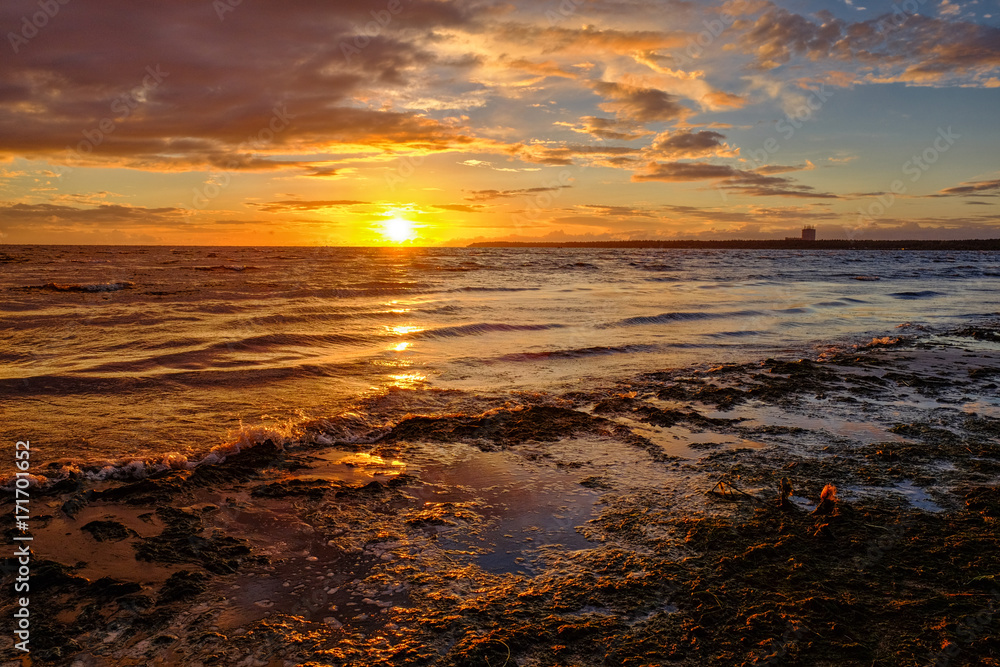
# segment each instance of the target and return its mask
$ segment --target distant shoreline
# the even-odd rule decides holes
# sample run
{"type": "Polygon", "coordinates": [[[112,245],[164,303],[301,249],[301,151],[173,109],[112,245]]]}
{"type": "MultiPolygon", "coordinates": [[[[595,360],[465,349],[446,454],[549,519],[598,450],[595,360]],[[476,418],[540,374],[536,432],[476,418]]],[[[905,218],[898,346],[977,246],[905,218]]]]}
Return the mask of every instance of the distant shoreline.
{"type": "Polygon", "coordinates": [[[793,239],[789,240],[687,240],[665,241],[640,240],[634,241],[554,242],[476,242],[465,247],[472,248],[611,248],[634,249],[650,248],[657,249],[742,249],[765,250],[773,249],[798,250],[936,250],[959,251],[1000,251],[1000,239],[966,240],[904,240],[896,241],[874,240],[825,240],[809,241],[793,239]]]}

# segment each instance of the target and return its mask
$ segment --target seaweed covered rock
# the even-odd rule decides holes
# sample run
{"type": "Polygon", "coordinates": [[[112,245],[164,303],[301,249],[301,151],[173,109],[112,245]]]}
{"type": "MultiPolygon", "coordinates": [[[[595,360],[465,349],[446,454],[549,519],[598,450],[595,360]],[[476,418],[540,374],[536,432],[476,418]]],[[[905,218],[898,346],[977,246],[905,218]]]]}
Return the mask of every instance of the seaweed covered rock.
{"type": "Polygon", "coordinates": [[[81,530],[88,532],[99,542],[110,541],[120,541],[132,536],[136,535],[135,531],[128,528],[119,522],[110,520],[96,520],[88,523],[81,527],[81,530]]]}
{"type": "Polygon", "coordinates": [[[143,539],[135,545],[137,559],[163,563],[192,563],[201,565],[211,572],[218,574],[235,572],[246,560],[261,561],[262,557],[254,556],[246,540],[225,535],[218,530],[208,537],[202,537],[204,527],[200,516],[171,507],[164,507],[157,510],[156,515],[167,525],[159,536],[143,539]]]}
{"type": "Polygon", "coordinates": [[[198,571],[180,570],[169,577],[161,588],[157,601],[158,605],[191,598],[206,590],[207,575],[198,571]]]}
{"type": "Polygon", "coordinates": [[[529,406],[490,412],[479,415],[412,416],[401,421],[385,436],[384,441],[411,440],[426,440],[447,442],[464,440],[475,441],[489,441],[502,448],[530,441],[555,441],[581,431],[606,431],[613,426],[608,420],[571,409],[549,406],[529,406]]]}

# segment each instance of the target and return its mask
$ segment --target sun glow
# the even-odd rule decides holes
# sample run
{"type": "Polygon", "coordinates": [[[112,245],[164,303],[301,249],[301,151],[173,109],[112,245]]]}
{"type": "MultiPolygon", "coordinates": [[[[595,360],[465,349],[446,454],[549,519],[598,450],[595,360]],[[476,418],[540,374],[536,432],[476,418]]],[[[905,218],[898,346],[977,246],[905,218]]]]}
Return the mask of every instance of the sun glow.
{"type": "Polygon", "coordinates": [[[397,243],[402,243],[416,238],[415,226],[413,222],[397,215],[385,221],[382,227],[382,235],[388,240],[397,243]]]}

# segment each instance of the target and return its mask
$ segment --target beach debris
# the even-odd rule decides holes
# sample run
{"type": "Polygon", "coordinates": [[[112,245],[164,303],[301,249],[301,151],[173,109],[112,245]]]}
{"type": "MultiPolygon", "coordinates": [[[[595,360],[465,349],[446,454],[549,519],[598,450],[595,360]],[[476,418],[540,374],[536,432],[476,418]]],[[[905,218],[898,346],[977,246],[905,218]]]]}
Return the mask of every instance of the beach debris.
{"type": "Polygon", "coordinates": [[[834,536],[830,528],[830,524],[828,522],[818,523],[813,534],[813,537],[827,539],[833,539],[834,536]]]}
{"type": "Polygon", "coordinates": [[[780,484],[779,506],[783,509],[789,509],[790,507],[789,498],[793,492],[792,486],[787,477],[782,477],[780,484]]]}
{"type": "Polygon", "coordinates": [[[740,489],[735,486],[730,482],[726,481],[724,477],[723,477],[710,489],[708,493],[728,498],[732,497],[734,493],[748,497],[758,502],[762,502],[759,498],[740,489]]]}
{"type": "Polygon", "coordinates": [[[837,507],[838,499],[836,485],[828,484],[821,490],[820,502],[811,514],[818,515],[824,515],[834,513],[837,507]]]}

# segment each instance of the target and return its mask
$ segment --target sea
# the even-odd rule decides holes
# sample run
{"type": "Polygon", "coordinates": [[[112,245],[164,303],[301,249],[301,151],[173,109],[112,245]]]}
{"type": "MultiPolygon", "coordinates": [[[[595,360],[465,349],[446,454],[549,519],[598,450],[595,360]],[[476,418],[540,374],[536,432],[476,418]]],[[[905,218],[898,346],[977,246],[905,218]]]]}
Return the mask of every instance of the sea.
{"type": "MultiPolygon", "coordinates": [[[[989,252],[496,248],[444,248],[17,246],[0,246],[0,437],[7,442],[30,440],[34,469],[50,476],[83,467],[96,476],[193,465],[218,452],[269,437],[291,440],[335,422],[355,425],[362,439],[404,414],[476,413],[520,396],[556,395],[619,385],[642,373],[779,357],[818,357],[825,351],[918,332],[936,332],[997,314],[1000,256],[989,252]]],[[[13,457],[0,458],[0,475],[13,471],[13,457]]]]}

